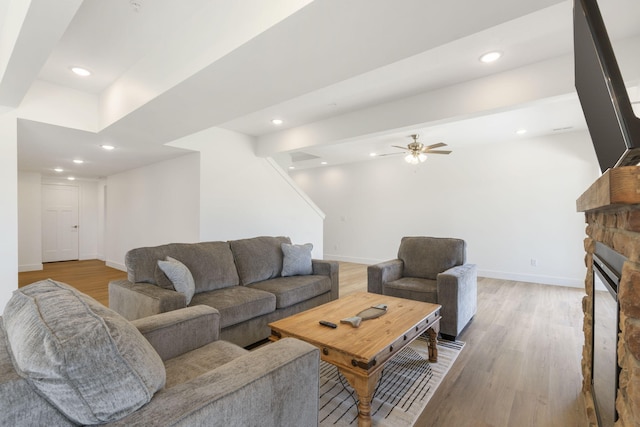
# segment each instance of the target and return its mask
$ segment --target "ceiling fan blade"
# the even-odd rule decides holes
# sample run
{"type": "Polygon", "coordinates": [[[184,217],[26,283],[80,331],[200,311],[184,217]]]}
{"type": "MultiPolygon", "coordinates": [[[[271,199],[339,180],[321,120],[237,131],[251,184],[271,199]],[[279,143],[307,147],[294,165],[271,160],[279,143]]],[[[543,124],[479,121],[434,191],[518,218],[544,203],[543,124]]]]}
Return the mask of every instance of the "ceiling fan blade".
{"type": "Polygon", "coordinates": [[[449,154],[453,151],[447,150],[430,150],[425,152],[427,154],[449,154]]]}
{"type": "Polygon", "coordinates": [[[401,149],[406,151],[407,149],[408,151],[408,147],[404,146],[404,147],[402,146],[392,145],[392,147],[401,149]]]}
{"type": "Polygon", "coordinates": [[[423,151],[429,150],[433,148],[437,148],[447,146],[447,144],[445,143],[440,142],[438,143],[433,144],[423,147],[422,151],[425,152],[423,151]]]}
{"type": "Polygon", "coordinates": [[[395,153],[390,153],[382,154],[378,154],[377,157],[390,156],[398,155],[402,154],[406,154],[402,152],[397,152],[395,153]]]}

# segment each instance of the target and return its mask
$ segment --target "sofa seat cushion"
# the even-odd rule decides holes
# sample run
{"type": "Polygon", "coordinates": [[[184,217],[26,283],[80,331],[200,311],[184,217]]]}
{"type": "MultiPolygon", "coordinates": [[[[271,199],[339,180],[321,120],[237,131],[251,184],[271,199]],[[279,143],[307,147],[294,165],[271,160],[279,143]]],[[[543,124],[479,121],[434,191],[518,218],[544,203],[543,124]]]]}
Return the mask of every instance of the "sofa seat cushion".
{"type": "Polygon", "coordinates": [[[136,410],[150,401],[154,393],[165,385],[165,370],[162,360],[149,343],[134,326],[118,314],[69,286],[52,280],[44,280],[16,290],[4,309],[3,320],[15,370],[55,407],[73,421],[80,424],[97,424],[116,420],[136,410]]]}
{"type": "Polygon", "coordinates": [[[284,255],[281,247],[282,243],[291,244],[289,237],[282,237],[262,236],[253,238],[236,240],[229,242],[237,269],[241,285],[245,285],[281,276],[284,255]]]}
{"type": "Polygon", "coordinates": [[[206,305],[217,309],[220,313],[220,329],[231,326],[259,316],[273,312],[276,307],[276,298],[273,294],[257,289],[241,286],[235,286],[208,292],[197,294],[193,297],[191,306],[198,305],[206,305]]]}
{"type": "Polygon", "coordinates": [[[288,307],[331,291],[331,281],[328,276],[310,275],[308,276],[299,276],[281,277],[261,282],[250,284],[249,288],[262,290],[274,295],[276,299],[276,309],[288,307]]]}
{"type": "Polygon", "coordinates": [[[437,303],[437,280],[424,279],[408,277],[405,277],[400,279],[386,283],[383,291],[385,295],[408,299],[425,302],[437,303]]]}
{"type": "Polygon", "coordinates": [[[237,345],[227,341],[218,340],[169,360],[165,361],[165,366],[167,374],[167,379],[165,388],[170,388],[174,386],[191,380],[227,363],[236,358],[248,353],[249,351],[237,345]]]}

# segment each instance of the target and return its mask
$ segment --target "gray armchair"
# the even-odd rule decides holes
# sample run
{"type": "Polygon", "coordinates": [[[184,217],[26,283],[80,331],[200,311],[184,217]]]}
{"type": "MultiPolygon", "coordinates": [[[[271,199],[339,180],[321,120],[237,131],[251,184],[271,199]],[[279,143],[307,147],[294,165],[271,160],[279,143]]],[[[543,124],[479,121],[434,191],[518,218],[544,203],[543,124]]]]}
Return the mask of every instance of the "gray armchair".
{"type": "Polygon", "coordinates": [[[219,338],[219,311],[208,306],[196,306],[151,316],[131,322],[87,296],[62,283],[46,280],[16,290],[0,319],[0,424],[15,426],[53,425],[58,426],[90,425],[147,426],[151,425],[174,426],[318,426],[319,350],[308,343],[289,338],[249,351],[219,338]]]}
{"type": "Polygon", "coordinates": [[[440,328],[441,335],[446,339],[454,340],[477,312],[477,265],[466,263],[466,242],[462,239],[426,237],[403,237],[398,252],[398,258],[368,267],[368,292],[438,304],[442,305],[440,328]]]}

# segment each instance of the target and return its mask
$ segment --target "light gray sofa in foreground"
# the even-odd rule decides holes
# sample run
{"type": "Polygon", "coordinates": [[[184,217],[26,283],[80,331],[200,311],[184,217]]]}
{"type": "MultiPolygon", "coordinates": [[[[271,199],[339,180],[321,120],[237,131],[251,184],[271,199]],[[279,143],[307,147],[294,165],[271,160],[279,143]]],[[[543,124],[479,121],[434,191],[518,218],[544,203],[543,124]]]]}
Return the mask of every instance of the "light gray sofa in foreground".
{"type": "Polygon", "coordinates": [[[129,320],[136,319],[189,306],[206,305],[217,309],[220,314],[220,338],[244,347],[265,339],[270,335],[269,323],[336,299],[339,295],[338,263],[334,261],[311,260],[310,253],[307,259],[301,262],[293,257],[285,257],[282,246],[292,244],[288,237],[264,236],[225,242],[179,243],[132,249],[124,256],[129,280],[110,281],[109,286],[109,306],[129,320]],[[195,283],[195,292],[189,304],[184,294],[175,290],[173,284],[165,275],[157,262],[165,260],[167,256],[178,260],[187,267],[195,283]],[[290,267],[291,261],[295,264],[308,262],[306,274],[283,277],[283,263],[290,267]]]}
{"type": "Polygon", "coordinates": [[[453,341],[477,312],[477,266],[466,262],[466,243],[463,239],[416,236],[418,237],[402,237],[397,258],[368,267],[368,291],[370,292],[442,305],[440,327],[441,336],[453,341]]]}
{"type": "Polygon", "coordinates": [[[0,424],[8,426],[58,426],[103,424],[117,426],[272,426],[318,426],[319,352],[317,348],[296,339],[283,339],[250,352],[236,345],[218,339],[219,314],[215,309],[201,305],[152,316],[131,322],[89,297],[62,283],[46,280],[16,290],[0,318],[0,424]]]}

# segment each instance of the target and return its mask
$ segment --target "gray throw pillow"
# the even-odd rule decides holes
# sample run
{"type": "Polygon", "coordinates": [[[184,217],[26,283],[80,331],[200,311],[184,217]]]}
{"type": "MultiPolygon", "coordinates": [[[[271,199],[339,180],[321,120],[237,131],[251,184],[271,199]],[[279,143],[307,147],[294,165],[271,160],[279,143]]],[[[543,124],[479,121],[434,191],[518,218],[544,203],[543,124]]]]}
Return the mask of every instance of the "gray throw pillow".
{"type": "Polygon", "coordinates": [[[51,280],[44,280],[16,290],[6,306],[2,317],[15,370],[42,396],[68,418],[78,424],[99,424],[115,421],[133,412],[150,401],[155,392],[164,387],[166,376],[164,365],[158,354],[137,328],[117,313],[68,285],[51,280]]]}
{"type": "Polygon", "coordinates": [[[283,260],[282,276],[309,275],[313,272],[311,252],[314,246],[310,243],[298,245],[283,243],[281,247],[284,255],[283,260]]]}
{"type": "Polygon", "coordinates": [[[187,305],[189,305],[195,292],[195,283],[192,275],[189,269],[180,261],[174,258],[167,256],[165,261],[161,260],[158,261],[158,267],[162,270],[172,283],[176,291],[185,295],[187,305]]]}

